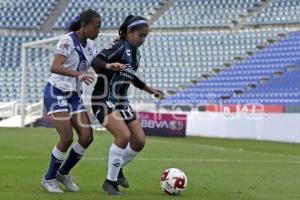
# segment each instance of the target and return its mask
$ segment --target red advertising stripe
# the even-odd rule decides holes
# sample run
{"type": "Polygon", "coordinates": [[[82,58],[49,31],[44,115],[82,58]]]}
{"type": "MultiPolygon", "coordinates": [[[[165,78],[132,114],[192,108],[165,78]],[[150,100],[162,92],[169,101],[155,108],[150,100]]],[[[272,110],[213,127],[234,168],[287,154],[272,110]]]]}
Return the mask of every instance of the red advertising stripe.
{"type": "Polygon", "coordinates": [[[256,105],[247,104],[243,105],[206,105],[205,110],[205,111],[210,112],[216,112],[235,113],[243,112],[250,113],[283,113],[284,111],[284,106],[280,105],[256,105]]]}

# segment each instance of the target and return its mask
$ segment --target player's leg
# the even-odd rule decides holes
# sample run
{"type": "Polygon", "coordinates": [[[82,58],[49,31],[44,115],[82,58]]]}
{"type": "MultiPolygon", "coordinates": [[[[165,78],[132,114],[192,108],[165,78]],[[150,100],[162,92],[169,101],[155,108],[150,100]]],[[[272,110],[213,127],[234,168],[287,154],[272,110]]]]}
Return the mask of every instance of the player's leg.
{"type": "Polygon", "coordinates": [[[79,187],[75,183],[69,174],[70,170],[78,163],[83,156],[85,152],[87,147],[92,143],[93,139],[93,133],[88,115],[84,106],[80,98],[77,94],[78,93],[74,93],[69,100],[70,108],[72,112],[71,122],[76,131],[78,135],[78,141],[75,142],[72,147],[67,158],[56,174],[56,177],[59,182],[63,183],[68,191],[75,192],[79,192],[79,187]]]}
{"type": "Polygon", "coordinates": [[[132,160],[133,160],[136,155],[137,155],[139,151],[141,151],[145,143],[145,135],[142,128],[141,127],[138,120],[136,119],[136,115],[135,111],[130,107],[132,106],[124,106],[126,107],[122,110],[120,112],[130,132],[130,141],[126,148],[123,156],[123,160],[122,167],[118,175],[118,184],[125,188],[129,187],[129,184],[125,177],[123,173],[123,167],[132,160]]]}
{"type": "Polygon", "coordinates": [[[126,165],[135,158],[136,155],[144,148],[145,142],[145,135],[144,131],[141,126],[139,121],[137,119],[127,124],[128,127],[130,131],[131,136],[129,144],[127,145],[125,153],[123,158],[124,160],[122,166],[123,167],[126,165]]]}
{"type": "Polygon", "coordinates": [[[118,111],[115,111],[106,104],[106,102],[101,102],[93,102],[93,112],[95,116],[102,125],[110,132],[111,132],[115,139],[111,146],[110,146],[108,158],[108,170],[106,179],[103,184],[103,189],[109,194],[116,195],[120,195],[120,194],[117,182],[117,178],[122,163],[123,155],[125,149],[129,141],[130,137],[130,133],[122,117],[118,111]]]}
{"type": "Polygon", "coordinates": [[[72,131],[72,126],[69,113],[69,109],[67,99],[69,96],[69,94],[58,89],[53,86],[48,82],[44,90],[44,104],[48,113],[52,117],[54,125],[59,135],[59,141],[52,151],[51,156],[50,164],[49,165],[48,170],[42,179],[42,185],[50,192],[54,192],[61,193],[63,192],[59,187],[58,183],[56,179],[56,173],[61,165],[64,159],[64,155],[70,145],[71,145],[73,136],[72,131]]]}
{"type": "Polygon", "coordinates": [[[122,117],[118,111],[109,114],[106,118],[107,122],[105,126],[108,131],[112,133],[115,138],[115,139],[109,150],[108,169],[107,177],[103,185],[103,189],[110,194],[117,195],[121,194],[120,193],[118,188],[117,179],[123,160],[123,155],[126,147],[130,139],[130,133],[122,117]]]}
{"type": "Polygon", "coordinates": [[[47,173],[46,173],[44,177],[43,176],[42,184],[49,192],[62,193],[64,192],[60,189],[56,179],[56,174],[64,159],[65,152],[66,152],[68,148],[72,143],[72,136],[73,138],[72,129],[72,125],[70,119],[69,113],[67,112],[58,112],[52,114],[53,123],[60,137],[59,141],[52,151],[51,158],[47,173]]]}
{"type": "Polygon", "coordinates": [[[126,188],[129,187],[129,184],[125,177],[123,172],[123,168],[136,157],[138,153],[142,150],[145,144],[145,135],[143,130],[138,120],[136,119],[127,124],[128,129],[129,128],[131,136],[130,141],[126,148],[123,156],[123,160],[122,167],[118,176],[118,184],[126,188]]]}

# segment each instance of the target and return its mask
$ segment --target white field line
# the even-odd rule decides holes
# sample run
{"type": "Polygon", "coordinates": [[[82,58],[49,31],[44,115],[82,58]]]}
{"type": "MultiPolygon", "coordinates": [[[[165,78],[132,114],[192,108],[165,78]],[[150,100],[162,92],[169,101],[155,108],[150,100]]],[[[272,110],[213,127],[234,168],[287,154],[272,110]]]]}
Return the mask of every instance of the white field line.
{"type": "Polygon", "coordinates": [[[180,145],[199,148],[213,149],[211,150],[224,151],[241,152],[250,153],[254,153],[264,155],[281,156],[281,157],[299,159],[300,161],[300,156],[283,154],[277,153],[266,152],[254,151],[249,151],[242,149],[244,148],[234,149],[221,147],[210,145],[196,144],[184,143],[171,141],[167,141],[151,140],[150,142],[162,143],[166,143],[176,145],[180,145]]]}
{"type": "Polygon", "coordinates": [[[169,143],[176,145],[181,145],[200,148],[204,148],[209,149],[221,151],[230,150],[232,149],[228,149],[221,147],[209,145],[199,144],[181,143],[179,142],[165,141],[154,140],[150,140],[149,143],[153,142],[158,143],[167,143],[171,144],[169,143]]]}
{"type": "MultiPolygon", "coordinates": [[[[251,160],[231,159],[206,159],[188,158],[184,159],[166,158],[138,158],[134,160],[137,161],[142,161],[149,162],[158,161],[162,162],[169,161],[175,162],[179,161],[182,162],[182,161],[187,162],[191,162],[210,163],[259,163],[280,164],[300,164],[300,160],[291,161],[273,160],[251,160]]],[[[46,157],[39,157],[19,156],[0,156],[0,160],[47,160],[50,158],[46,157]]],[[[84,157],[83,160],[91,161],[100,160],[107,160],[107,158],[105,157],[84,157]]]]}

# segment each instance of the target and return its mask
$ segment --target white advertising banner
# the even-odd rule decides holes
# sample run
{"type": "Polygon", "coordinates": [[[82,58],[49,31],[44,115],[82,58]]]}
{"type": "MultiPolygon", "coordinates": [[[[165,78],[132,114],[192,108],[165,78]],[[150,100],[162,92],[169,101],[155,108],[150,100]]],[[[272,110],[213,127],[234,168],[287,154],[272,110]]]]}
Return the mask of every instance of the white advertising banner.
{"type": "Polygon", "coordinates": [[[216,137],[226,138],[249,139],[266,140],[288,142],[293,142],[300,143],[300,114],[294,113],[267,113],[226,113],[204,112],[190,112],[187,116],[187,135],[193,136],[216,137]]]}

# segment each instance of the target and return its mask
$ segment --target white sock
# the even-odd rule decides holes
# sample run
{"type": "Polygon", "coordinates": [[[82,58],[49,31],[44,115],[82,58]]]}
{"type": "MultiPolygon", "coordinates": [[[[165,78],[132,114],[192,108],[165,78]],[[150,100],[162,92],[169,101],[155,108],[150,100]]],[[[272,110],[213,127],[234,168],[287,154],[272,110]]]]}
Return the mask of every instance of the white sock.
{"type": "Polygon", "coordinates": [[[123,156],[123,160],[122,167],[123,167],[133,160],[139,152],[133,150],[130,146],[130,144],[128,144],[126,148],[123,156]]]}
{"type": "Polygon", "coordinates": [[[52,153],[56,159],[60,160],[64,160],[65,154],[66,153],[61,151],[55,146],[52,151],[52,153]]]}
{"type": "Polygon", "coordinates": [[[72,147],[75,152],[80,155],[83,156],[86,150],[86,149],[81,146],[78,141],[75,143],[74,143],[73,147],[72,147]]]}
{"type": "Polygon", "coordinates": [[[109,152],[108,167],[107,179],[111,181],[117,181],[117,177],[119,173],[121,166],[121,165],[123,161],[123,156],[125,151],[126,150],[119,147],[113,143],[110,148],[109,152]]]}

